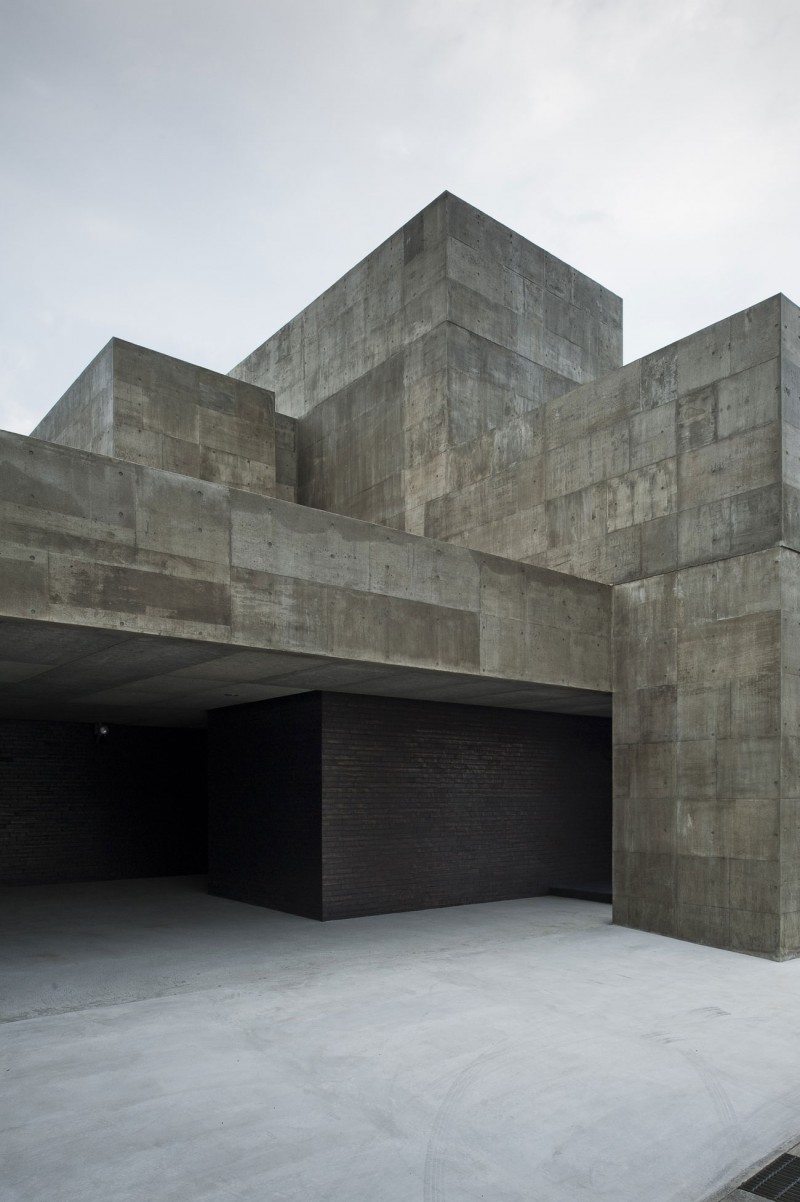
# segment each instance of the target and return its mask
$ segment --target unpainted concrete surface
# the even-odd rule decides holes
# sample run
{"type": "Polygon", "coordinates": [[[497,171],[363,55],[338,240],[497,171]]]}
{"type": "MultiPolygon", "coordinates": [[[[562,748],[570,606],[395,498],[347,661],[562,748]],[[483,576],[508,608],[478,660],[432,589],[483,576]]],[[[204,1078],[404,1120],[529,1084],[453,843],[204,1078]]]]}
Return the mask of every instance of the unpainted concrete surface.
{"type": "Polygon", "coordinates": [[[276,391],[280,398],[279,411],[298,417],[350,386],[396,355],[402,361],[407,350],[446,321],[477,337],[484,353],[494,347],[496,370],[484,380],[488,405],[500,408],[514,397],[513,376],[519,373],[519,357],[525,358],[538,380],[562,389],[612,370],[622,362],[622,301],[606,288],[451,193],[444,192],[234,368],[230,375],[276,391]]]}
{"type": "Polygon", "coordinates": [[[318,689],[518,709],[605,716],[611,713],[611,694],[554,685],[497,680],[487,677],[280,651],[242,649],[225,644],[138,634],[120,634],[108,629],[0,618],[0,717],[54,719],[150,726],[205,726],[207,711],[318,689]]]}
{"type": "Polygon", "coordinates": [[[445,192],[224,377],[114,339],[37,428],[36,435],[84,450],[0,433],[0,615],[27,623],[75,625],[103,635],[187,641],[189,662],[174,671],[135,670],[130,661],[153,650],[133,643],[82,662],[73,694],[59,693],[72,671],[13,651],[19,628],[0,630],[0,680],[9,679],[1,706],[42,705],[41,715],[128,720],[199,721],[204,708],[311,688],[337,688],[342,672],[353,690],[395,693],[476,702],[488,684],[492,703],[582,708],[613,689],[615,696],[615,917],[619,923],[780,958],[800,953],[800,386],[800,308],[779,294],[622,367],[621,302],[614,294],[468,204],[445,192]],[[233,688],[219,684],[238,668],[219,652],[226,645],[246,657],[233,688]],[[612,586],[615,639],[609,637],[612,586]],[[211,652],[195,659],[197,641],[211,652]]]}
{"type": "Polygon", "coordinates": [[[289,418],[281,420],[281,462],[276,483],[276,428],[274,394],[212,371],[113,337],[32,432],[36,438],[259,493],[294,501],[292,454],[295,439],[289,418]]]}
{"type": "Polygon", "coordinates": [[[800,943],[800,901],[797,888],[800,836],[797,676],[789,670],[796,665],[798,554],[783,548],[686,569],[615,589],[614,607],[616,632],[614,714],[615,770],[615,922],[779,957],[795,954],[800,943]]]}
{"type": "Polygon", "coordinates": [[[608,692],[611,686],[609,587],[253,493],[0,431],[0,617],[187,639],[246,648],[470,675],[479,678],[608,692]]]}
{"type": "MultiPolygon", "coordinates": [[[[526,559],[545,546],[543,420],[546,403],[622,365],[622,301],[613,293],[454,195],[445,192],[236,367],[231,375],[275,390],[277,410],[297,417],[298,499],[304,504],[392,526],[526,559]]],[[[651,487],[651,480],[636,484],[640,492],[651,487]]],[[[560,514],[561,531],[572,515],[560,514]]]]}
{"type": "Polygon", "coordinates": [[[6,1202],[203,1202],[305,1202],[309,1199],[345,1202],[575,1202],[693,1202],[723,1195],[796,1139],[800,1128],[800,962],[778,965],[609,925],[609,908],[597,903],[541,898],[320,924],[203,895],[200,880],[178,879],[8,890],[3,908],[4,1071],[0,1081],[6,1202]]]}

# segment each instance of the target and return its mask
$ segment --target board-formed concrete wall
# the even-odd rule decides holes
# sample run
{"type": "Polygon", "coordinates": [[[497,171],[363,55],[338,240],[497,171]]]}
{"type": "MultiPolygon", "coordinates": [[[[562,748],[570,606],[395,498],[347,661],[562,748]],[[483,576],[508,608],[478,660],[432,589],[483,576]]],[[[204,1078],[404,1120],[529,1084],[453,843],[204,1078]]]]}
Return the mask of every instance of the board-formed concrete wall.
{"type": "Polygon", "coordinates": [[[782,430],[782,492],[783,500],[782,523],[782,542],[800,552],[800,308],[785,297],[781,297],[781,408],[782,430]]]}
{"type": "Polygon", "coordinates": [[[276,483],[276,432],[274,397],[270,392],[114,337],[32,432],[34,437],[57,443],[268,495],[294,500],[293,476],[294,432],[287,418],[281,424],[281,480],[276,483]]]}
{"type": "MultiPolygon", "coordinates": [[[[614,584],[691,564],[757,549],[779,541],[781,524],[781,297],[774,298],[542,405],[536,412],[536,436],[518,456],[514,469],[515,493],[503,475],[487,467],[485,479],[464,488],[452,487],[426,505],[424,533],[478,548],[491,545],[507,555],[614,584]]],[[[516,436],[513,422],[494,431],[493,446],[516,436]]]]}
{"type": "MultiPolygon", "coordinates": [[[[775,297],[624,367],[620,367],[620,306],[614,295],[454,197],[443,196],[236,368],[233,374],[275,389],[278,409],[288,406],[297,419],[298,497],[303,503],[613,584],[773,544],[781,530],[781,329],[798,320],[786,298],[775,297]],[[424,323],[401,320],[405,284],[414,298],[423,278],[434,316],[424,323]],[[332,359],[340,366],[321,382],[319,365],[332,359]]],[[[796,419],[788,414],[783,435],[787,446],[796,419]]]]}
{"type": "Polygon", "coordinates": [[[614,703],[615,877],[615,921],[748,951],[784,951],[791,940],[788,926],[783,931],[778,883],[781,869],[781,596],[782,556],[795,554],[775,549],[689,568],[619,587],[615,593],[616,674],[614,703]]]}
{"type": "Polygon", "coordinates": [[[487,456],[506,487],[505,505],[526,509],[532,495],[520,480],[521,496],[516,496],[515,456],[534,436],[536,421],[529,416],[545,402],[621,364],[621,301],[606,289],[454,196],[445,193],[234,369],[234,376],[275,390],[277,410],[297,418],[299,499],[302,503],[424,534],[425,503],[455,487],[465,487],[485,477],[487,456]],[[471,444],[511,419],[516,421],[495,453],[484,443],[477,449],[471,444]]]}
{"type": "Polygon", "coordinates": [[[677,556],[660,571],[614,589],[615,921],[699,941],[783,958],[800,952],[800,847],[797,836],[797,721],[794,648],[800,580],[795,540],[797,372],[798,309],[780,296],[696,336],[699,353],[692,369],[701,386],[678,396],[678,428],[687,446],[678,456],[677,556]],[[763,357],[760,366],[748,366],[756,354],[763,357]]]}
{"type": "Polygon", "coordinates": [[[237,366],[230,374],[276,391],[278,411],[301,418],[446,321],[477,335],[479,340],[509,351],[508,364],[518,355],[569,382],[584,382],[621,364],[621,302],[613,293],[525,238],[450,193],[442,194],[237,366]]]}
{"type": "Polygon", "coordinates": [[[781,612],[789,621],[771,561],[781,545],[800,548],[800,313],[784,296],[772,298],[626,366],[572,378],[580,385],[563,391],[567,361],[548,359],[542,348],[557,329],[550,290],[528,289],[535,272],[526,258],[528,302],[516,323],[505,320],[514,289],[499,227],[486,223],[494,239],[488,260],[451,233],[443,267],[448,283],[446,319],[406,349],[403,360],[390,357],[298,417],[298,495],[324,508],[352,512],[434,538],[619,586],[615,614],[615,914],[618,922],[779,957],[800,951],[795,901],[778,880],[794,881],[800,866],[788,829],[776,827],[776,806],[792,807],[797,787],[787,774],[792,752],[773,726],[790,720],[791,678],[779,657],[781,612]],[[736,564],[743,565],[735,586],[724,586],[727,606],[697,619],[689,597],[716,595],[736,564]],[[665,580],[682,598],[671,610],[648,600],[665,580]],[[727,726],[712,719],[718,694],[727,698],[727,726]],[[468,275],[470,304],[459,310],[468,275]]]}
{"type": "MultiPolygon", "coordinates": [[[[800,951],[796,703],[800,529],[800,309],[778,295],[626,366],[621,366],[621,304],[613,294],[465,203],[445,193],[233,370],[230,386],[275,391],[278,478],[289,501],[269,500],[245,479],[239,489],[8,436],[0,438],[3,567],[0,613],[355,661],[600,691],[610,685],[609,598],[614,593],[616,921],[780,958],[800,951]]],[[[176,381],[157,395],[153,432],[137,417],[116,437],[116,368],[101,355],[37,431],[40,435],[165,468],[171,417],[176,381]]],[[[137,364],[152,354],[131,348],[137,364]]]]}
{"type": "Polygon", "coordinates": [[[329,657],[608,692],[610,688],[610,590],[604,586],[240,490],[17,435],[0,432],[0,617],[23,618],[329,657]]]}
{"type": "MultiPolygon", "coordinates": [[[[496,346],[468,355],[472,390],[460,386],[458,365],[465,332],[446,324],[407,354],[406,372],[395,379],[388,362],[299,421],[298,495],[316,506],[402,527],[413,532],[613,584],[773,544],[781,531],[781,313],[795,308],[779,296],[565,394],[550,395],[494,360],[496,346]],[[440,424],[404,427],[397,396],[409,407],[414,396],[418,413],[441,414],[440,424]],[[486,399],[503,379],[508,395],[493,413],[487,412],[486,399]],[[309,445],[309,428],[325,421],[334,433],[309,445]],[[438,377],[423,369],[439,363],[438,377]]],[[[795,427],[784,421],[784,442],[788,445],[795,427]]],[[[788,521],[791,495],[784,497],[788,521]]]]}

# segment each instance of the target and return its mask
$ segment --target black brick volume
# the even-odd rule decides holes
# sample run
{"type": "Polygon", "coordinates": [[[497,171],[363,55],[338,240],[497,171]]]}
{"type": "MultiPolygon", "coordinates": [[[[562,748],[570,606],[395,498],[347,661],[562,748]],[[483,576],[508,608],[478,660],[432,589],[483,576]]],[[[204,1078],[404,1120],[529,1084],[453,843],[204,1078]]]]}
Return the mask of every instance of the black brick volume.
{"type": "Polygon", "coordinates": [[[215,712],[210,715],[211,878],[213,891],[242,900],[326,919],[531,896],[546,892],[551,885],[610,878],[611,844],[610,720],[331,693],[316,693],[215,712]]]}

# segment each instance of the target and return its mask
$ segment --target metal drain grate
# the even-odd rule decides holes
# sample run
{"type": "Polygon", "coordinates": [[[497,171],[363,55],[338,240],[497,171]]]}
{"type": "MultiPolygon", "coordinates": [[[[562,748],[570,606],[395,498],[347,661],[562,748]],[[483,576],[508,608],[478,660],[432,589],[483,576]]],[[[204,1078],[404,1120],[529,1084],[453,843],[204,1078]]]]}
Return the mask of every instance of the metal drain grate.
{"type": "Polygon", "coordinates": [[[753,1177],[741,1185],[740,1189],[763,1198],[785,1202],[800,1202],[800,1157],[788,1154],[783,1154],[753,1177]]]}

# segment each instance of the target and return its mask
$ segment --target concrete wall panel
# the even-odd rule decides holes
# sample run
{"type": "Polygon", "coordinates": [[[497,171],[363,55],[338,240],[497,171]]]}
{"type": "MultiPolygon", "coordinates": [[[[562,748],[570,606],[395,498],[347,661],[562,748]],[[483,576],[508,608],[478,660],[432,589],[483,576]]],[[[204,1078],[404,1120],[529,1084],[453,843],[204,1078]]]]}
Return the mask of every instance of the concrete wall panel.
{"type": "Polygon", "coordinates": [[[794,615],[783,606],[798,608],[796,553],[770,548],[759,553],[693,567],[616,588],[614,610],[615,648],[614,738],[615,742],[615,920],[676,936],[781,958],[795,953],[791,882],[798,871],[797,847],[789,834],[798,762],[791,727],[795,689],[794,615]]]}
{"type": "MultiPolygon", "coordinates": [[[[543,398],[541,406],[542,436],[514,461],[520,475],[527,468],[544,477],[544,539],[531,540],[528,529],[541,526],[540,499],[531,503],[526,524],[518,507],[513,521],[500,529],[464,504],[468,490],[457,487],[451,475],[439,472],[442,497],[427,496],[424,531],[468,545],[484,548],[488,537],[508,555],[613,583],[773,545],[779,539],[781,524],[779,341],[777,321],[781,300],[776,298],[675,345],[561,396],[543,398]]],[[[500,484],[496,465],[482,480],[482,497],[491,497],[500,484]]],[[[505,445],[507,421],[494,429],[495,446],[505,445]]],[[[783,485],[785,511],[799,511],[783,485]]]]}
{"type": "MultiPolygon", "coordinates": [[[[544,310],[526,310],[523,299],[537,289],[540,305],[566,299],[536,280],[513,284],[511,240],[488,238],[499,257],[490,261],[480,258],[486,225],[468,222],[474,246],[451,236],[448,261],[454,272],[448,321],[405,350],[396,362],[375,367],[310,410],[301,423],[300,496],[311,504],[444,539],[612,582],[755,550],[776,542],[781,526],[778,297],[644,359],[570,391],[580,367],[550,371],[546,355],[532,343],[521,351],[514,329],[525,319],[531,339],[561,338],[570,325],[564,314],[545,323],[544,310]],[[408,357],[427,368],[412,379],[408,357]]],[[[800,511],[790,491],[791,471],[783,492],[786,514],[800,511]]],[[[574,276],[555,274],[559,289],[574,290],[574,276]]]]}
{"type": "Polygon", "coordinates": [[[175,474],[105,459],[65,447],[7,434],[0,436],[0,519],[9,538],[0,548],[8,567],[0,579],[0,610],[5,616],[85,625],[349,659],[604,691],[610,690],[610,592],[605,586],[568,579],[546,569],[521,567],[462,548],[175,474]],[[515,610],[525,635],[514,655],[497,620],[504,604],[515,610]],[[503,588],[514,594],[513,601],[503,602],[503,588]],[[65,546],[64,519],[70,525],[65,546]]]}
{"type": "Polygon", "coordinates": [[[33,436],[48,441],[62,443],[104,455],[113,454],[113,339],[99,353],[58,402],[39,423],[33,432],[33,436]]]}
{"type": "MultiPolygon", "coordinates": [[[[273,394],[212,371],[114,338],[36,428],[35,437],[145,465],[271,495],[276,493],[276,438],[273,394]]],[[[290,483],[292,470],[286,456],[287,426],[283,424],[282,484],[290,483]]]]}
{"type": "Polygon", "coordinates": [[[521,477],[531,473],[522,461],[542,442],[542,416],[531,418],[549,400],[619,364],[621,353],[620,299],[453,196],[444,194],[235,369],[233,375],[276,390],[278,410],[298,418],[298,498],[302,503],[420,534],[459,541],[465,531],[483,530],[480,545],[486,545],[488,527],[541,502],[526,497],[510,498],[518,483],[505,487],[504,474],[519,464],[521,477]],[[441,514],[448,497],[458,498],[452,514],[441,514]],[[491,477],[491,487],[470,492],[491,477]]]}

